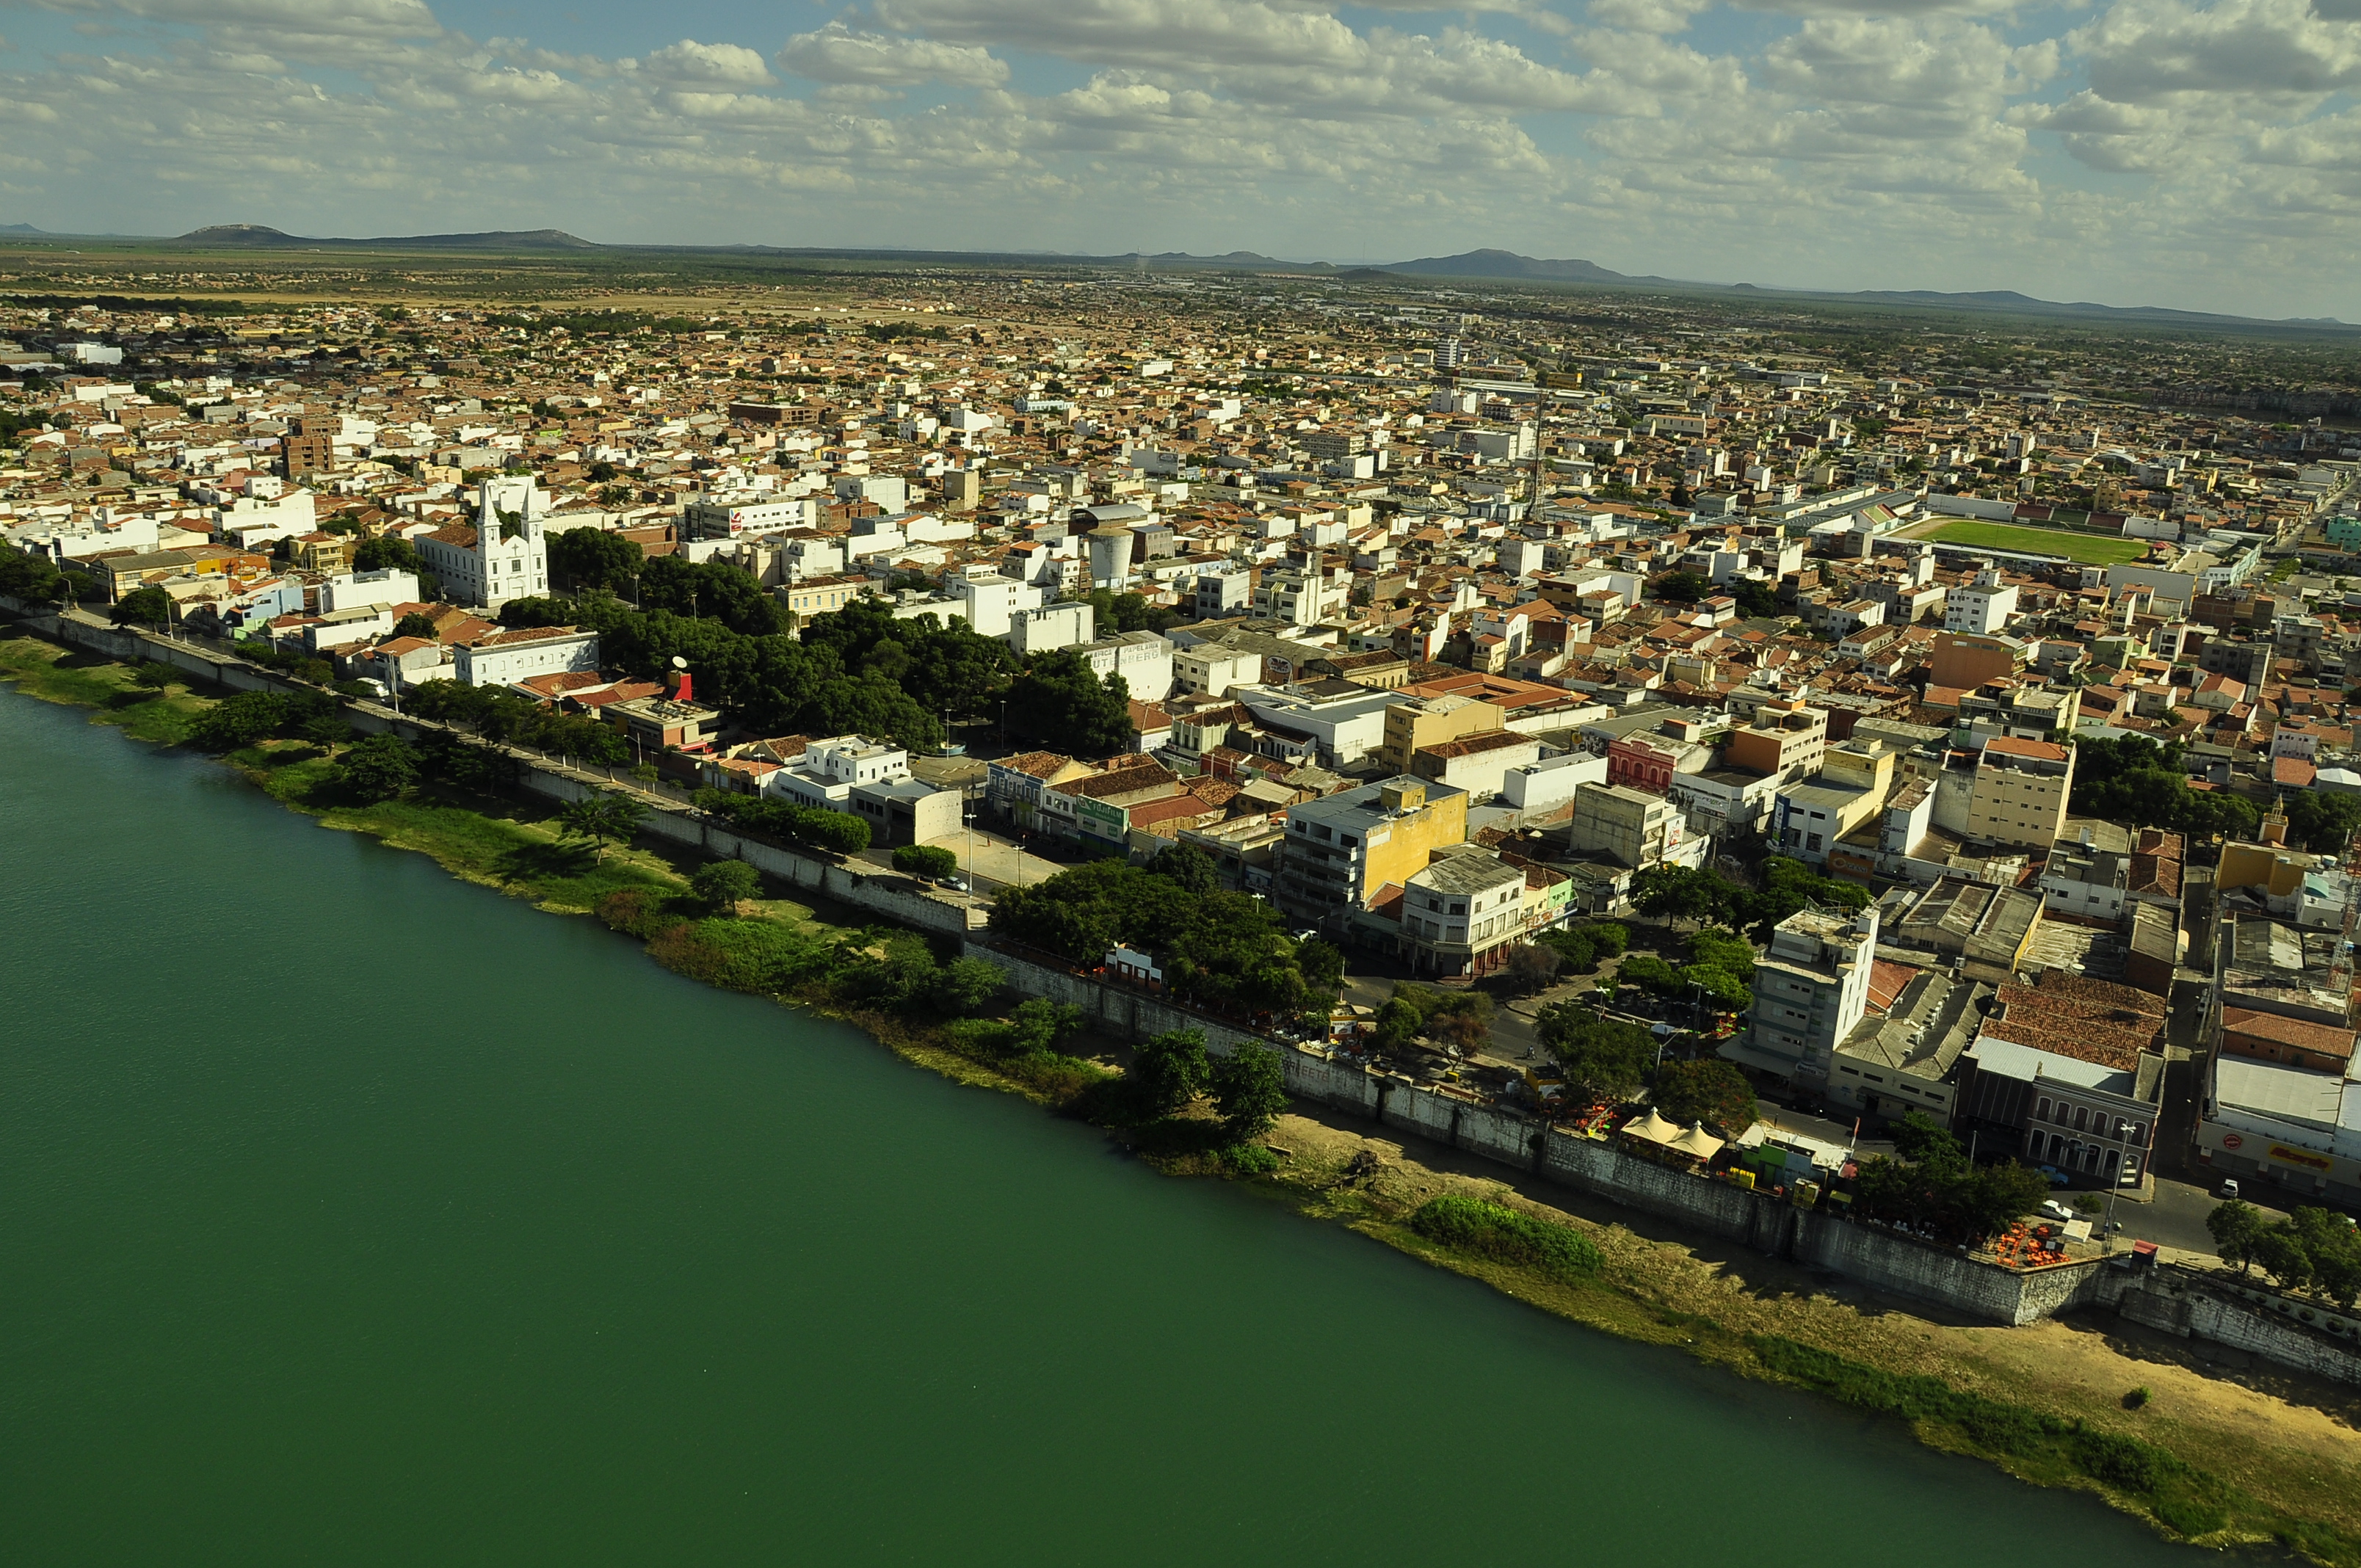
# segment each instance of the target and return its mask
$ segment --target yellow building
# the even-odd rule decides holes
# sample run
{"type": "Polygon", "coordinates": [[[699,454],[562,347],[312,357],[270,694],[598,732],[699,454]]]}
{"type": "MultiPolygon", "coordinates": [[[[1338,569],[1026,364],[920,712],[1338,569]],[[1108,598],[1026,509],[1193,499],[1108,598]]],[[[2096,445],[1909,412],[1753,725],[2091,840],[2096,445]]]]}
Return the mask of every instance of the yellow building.
{"type": "Polygon", "coordinates": [[[1409,773],[1414,753],[1422,749],[1475,735],[1498,731],[1503,728],[1503,710],[1497,705],[1468,696],[1444,696],[1409,699],[1386,707],[1383,738],[1378,753],[1380,764],[1397,773],[1409,773]]]}
{"type": "Polygon", "coordinates": [[[1290,806],[1274,892],[1280,905],[1300,914],[1323,915],[1345,908],[1362,909],[1389,883],[1400,887],[1426,866],[1435,850],[1465,841],[1468,799],[1466,792],[1404,775],[1290,806]]]}
{"type": "Polygon", "coordinates": [[[2268,899],[2287,899],[2300,892],[2306,875],[2324,858],[2319,854],[2293,850],[2285,843],[2287,818],[2277,804],[2262,821],[2259,842],[2227,842],[2224,846],[2216,875],[2217,894],[2239,888],[2259,888],[2268,899]]]}
{"type": "Polygon", "coordinates": [[[1970,803],[1967,830],[1969,838],[2048,850],[2064,831],[2073,773],[2071,749],[2049,742],[1998,736],[1986,743],[1979,758],[1970,803]]]}

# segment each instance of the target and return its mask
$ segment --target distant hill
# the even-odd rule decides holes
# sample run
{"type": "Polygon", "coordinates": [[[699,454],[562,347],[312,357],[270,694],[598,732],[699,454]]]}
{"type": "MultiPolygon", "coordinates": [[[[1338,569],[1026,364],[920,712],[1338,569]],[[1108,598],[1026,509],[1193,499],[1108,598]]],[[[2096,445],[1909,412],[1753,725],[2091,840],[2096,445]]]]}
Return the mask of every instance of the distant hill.
{"type": "Polygon", "coordinates": [[[33,236],[44,236],[47,232],[28,224],[19,223],[8,225],[0,225],[0,234],[33,236]]]}
{"type": "Polygon", "coordinates": [[[1370,270],[1436,277],[1527,279],[1538,280],[1602,282],[1662,281],[1654,279],[1642,280],[1599,267],[1586,259],[1543,260],[1488,247],[1445,258],[1428,258],[1401,262],[1371,264],[1370,270]]]}
{"type": "Polygon", "coordinates": [[[237,224],[204,226],[180,236],[176,243],[205,247],[467,249],[501,252],[551,249],[593,250],[603,247],[560,230],[548,229],[368,238],[316,238],[292,236],[265,225],[237,224]]]}

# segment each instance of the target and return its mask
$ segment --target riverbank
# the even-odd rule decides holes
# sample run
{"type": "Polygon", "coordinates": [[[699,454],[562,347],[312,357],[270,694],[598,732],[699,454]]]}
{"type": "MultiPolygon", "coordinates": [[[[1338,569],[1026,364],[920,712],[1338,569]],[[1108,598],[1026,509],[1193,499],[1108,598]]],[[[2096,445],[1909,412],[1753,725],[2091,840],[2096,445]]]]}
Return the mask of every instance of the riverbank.
{"type": "MultiPolygon", "coordinates": [[[[1802,1387],[1904,1417],[1930,1445],[1988,1457],[2031,1482],[2090,1488],[2169,1529],[2219,1542],[2285,1539],[2326,1563],[2361,1563],[2355,1412],[2321,1390],[2246,1388],[2145,1355],[2137,1343],[2065,1325],[2000,1331],[1942,1324],[1765,1258],[1717,1249],[1602,1204],[1586,1208],[1559,1188],[1521,1189],[1497,1168],[1434,1147],[1412,1148],[1336,1118],[1290,1115],[1268,1139],[1287,1157],[1251,1187],[1312,1218],[1337,1223],[1554,1313],[1628,1339],[1672,1345],[1742,1375],[1802,1387]],[[1597,1275],[1576,1281],[1446,1252],[1408,1229],[1408,1214],[1444,1191],[1491,1198],[1583,1233],[1604,1257],[1597,1275]],[[2123,1409],[2123,1396],[2145,1385],[2153,1397],[2136,1412],[2123,1409]]],[[[621,894],[653,899],[664,910],[685,894],[693,850],[562,846],[547,812],[531,803],[449,792],[362,807],[321,798],[328,755],[313,745],[283,742],[236,756],[232,762],[276,797],[323,823],[428,855],[454,874],[561,913],[596,913],[621,894]]],[[[90,707],[98,719],[161,740],[206,706],[202,693],[136,698],[127,670],[0,638],[0,670],[29,695],[90,707]]],[[[960,1080],[1070,1105],[1077,1087],[1027,1082],[924,1022],[817,995],[805,984],[771,992],[853,1020],[906,1058],[960,1080]]],[[[766,899],[741,921],[836,948],[855,942],[885,962],[907,935],[851,926],[809,905],[766,899]]],[[[684,972],[696,972],[697,922],[683,914],[663,928],[689,934],[650,953],[684,972]]],[[[1184,1158],[1167,1168],[1235,1170],[1184,1158]]]]}

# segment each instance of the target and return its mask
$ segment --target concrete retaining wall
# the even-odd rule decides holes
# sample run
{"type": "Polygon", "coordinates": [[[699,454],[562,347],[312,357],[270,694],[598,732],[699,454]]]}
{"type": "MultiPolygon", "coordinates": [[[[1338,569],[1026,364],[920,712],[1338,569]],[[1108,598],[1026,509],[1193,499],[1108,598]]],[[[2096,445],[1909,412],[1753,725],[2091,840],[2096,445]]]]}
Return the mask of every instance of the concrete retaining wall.
{"type": "MultiPolygon", "coordinates": [[[[2161,1332],[2224,1345],[2312,1376],[2361,1387],[2361,1348],[2306,1328],[2240,1296],[2197,1270],[2170,1266],[2154,1269],[2102,1267],[2071,1304],[2111,1308],[2127,1320],[2161,1332]]],[[[2353,1317],[2329,1309],[2314,1309],[2348,1323],[2353,1317]]]]}

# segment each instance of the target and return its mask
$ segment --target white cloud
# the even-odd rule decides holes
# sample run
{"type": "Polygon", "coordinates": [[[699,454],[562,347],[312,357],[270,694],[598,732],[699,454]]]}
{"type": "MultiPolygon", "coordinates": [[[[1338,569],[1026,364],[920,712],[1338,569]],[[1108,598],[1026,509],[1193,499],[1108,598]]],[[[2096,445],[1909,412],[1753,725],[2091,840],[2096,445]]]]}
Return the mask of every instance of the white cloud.
{"type": "Polygon", "coordinates": [[[790,37],[776,58],[784,71],[815,81],[848,85],[898,87],[935,81],[955,85],[997,85],[1007,79],[1008,68],[983,48],[916,38],[854,32],[839,20],[815,32],[790,37]]]}
{"type": "Polygon", "coordinates": [[[752,48],[729,43],[708,44],[685,39],[650,53],[642,62],[642,70],[660,79],[689,84],[715,86],[763,86],[774,82],[762,55],[752,48]]]}

